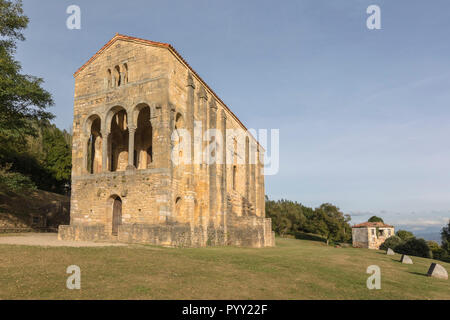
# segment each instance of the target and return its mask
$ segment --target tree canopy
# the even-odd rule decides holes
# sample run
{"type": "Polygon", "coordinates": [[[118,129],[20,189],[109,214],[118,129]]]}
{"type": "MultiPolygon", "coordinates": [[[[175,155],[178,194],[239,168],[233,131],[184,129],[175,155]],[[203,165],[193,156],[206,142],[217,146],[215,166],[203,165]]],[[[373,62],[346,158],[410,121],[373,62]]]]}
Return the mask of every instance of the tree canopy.
{"type": "Polygon", "coordinates": [[[29,21],[23,12],[21,1],[14,1],[0,0],[0,34],[1,38],[0,43],[0,143],[10,145],[16,143],[23,143],[26,136],[35,134],[36,132],[32,124],[32,120],[48,120],[53,118],[52,114],[45,109],[53,105],[51,94],[42,88],[43,79],[21,73],[21,66],[19,62],[14,59],[17,41],[23,41],[25,38],[22,32],[27,26],[29,21]]]}
{"type": "Polygon", "coordinates": [[[411,232],[404,230],[398,230],[396,233],[397,236],[403,240],[407,240],[407,239],[415,237],[413,236],[415,235],[411,232]]]}
{"type": "Polygon", "coordinates": [[[446,226],[444,226],[441,232],[442,246],[443,249],[446,250],[449,255],[450,255],[450,219],[448,223],[446,226]]]}
{"type": "Polygon", "coordinates": [[[266,198],[266,215],[272,219],[273,230],[278,234],[282,236],[287,235],[291,235],[295,236],[299,233],[309,233],[319,235],[329,241],[345,242],[351,240],[351,227],[348,222],[350,221],[350,216],[343,213],[334,205],[326,203],[317,208],[313,209],[296,202],[283,199],[277,201],[273,201],[266,198]]]}
{"type": "Polygon", "coordinates": [[[373,216],[369,218],[368,222],[380,222],[384,223],[383,219],[381,217],[375,216],[373,216]]]}
{"type": "Polygon", "coordinates": [[[36,187],[49,191],[62,192],[65,184],[70,180],[71,156],[70,135],[65,131],[61,131],[48,121],[55,116],[46,110],[53,105],[51,94],[42,88],[43,79],[22,73],[21,64],[14,59],[18,41],[25,41],[23,31],[28,26],[29,18],[24,14],[21,1],[0,0],[0,185],[20,191],[21,187],[32,188],[36,187]]]}

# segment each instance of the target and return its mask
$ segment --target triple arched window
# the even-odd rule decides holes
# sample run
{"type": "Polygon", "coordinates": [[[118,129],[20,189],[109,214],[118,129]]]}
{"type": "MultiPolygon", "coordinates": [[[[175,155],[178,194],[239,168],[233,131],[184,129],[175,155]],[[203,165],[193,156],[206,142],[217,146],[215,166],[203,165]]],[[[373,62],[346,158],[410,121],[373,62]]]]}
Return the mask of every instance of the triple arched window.
{"type": "Polygon", "coordinates": [[[128,83],[129,79],[128,64],[126,63],[121,64],[123,65],[117,65],[112,68],[108,68],[106,74],[106,80],[107,88],[113,88],[122,86],[128,83]]]}

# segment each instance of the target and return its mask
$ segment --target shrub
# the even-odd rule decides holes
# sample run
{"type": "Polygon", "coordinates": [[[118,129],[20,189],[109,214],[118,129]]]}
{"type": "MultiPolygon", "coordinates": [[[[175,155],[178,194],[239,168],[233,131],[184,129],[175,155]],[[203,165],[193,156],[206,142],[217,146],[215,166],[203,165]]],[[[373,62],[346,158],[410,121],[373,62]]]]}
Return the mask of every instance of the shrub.
{"type": "Polygon", "coordinates": [[[7,165],[0,168],[0,185],[3,185],[7,190],[15,192],[20,192],[30,190],[36,190],[37,188],[31,179],[27,176],[17,172],[9,171],[11,165],[7,165]]]}
{"type": "Polygon", "coordinates": [[[369,218],[368,221],[369,222],[380,222],[384,223],[383,219],[381,217],[375,216],[373,216],[369,218]]]}
{"type": "Polygon", "coordinates": [[[403,243],[403,240],[397,236],[392,236],[385,240],[385,241],[380,247],[381,250],[386,250],[389,248],[390,248],[395,251],[397,247],[398,246],[403,243]]]}
{"type": "Polygon", "coordinates": [[[450,262],[450,256],[448,256],[447,251],[442,248],[438,247],[437,249],[432,249],[433,260],[434,259],[439,260],[447,262],[450,262]]]}
{"type": "Polygon", "coordinates": [[[396,235],[401,238],[401,239],[405,241],[410,238],[413,238],[414,237],[413,233],[410,232],[405,230],[400,230],[396,232],[396,235]]]}
{"type": "Polygon", "coordinates": [[[427,243],[429,247],[432,252],[440,248],[439,244],[435,241],[427,241],[427,243]]]}
{"type": "Polygon", "coordinates": [[[396,252],[409,255],[427,258],[431,258],[432,254],[430,249],[427,243],[424,239],[411,238],[396,247],[396,252]]]}

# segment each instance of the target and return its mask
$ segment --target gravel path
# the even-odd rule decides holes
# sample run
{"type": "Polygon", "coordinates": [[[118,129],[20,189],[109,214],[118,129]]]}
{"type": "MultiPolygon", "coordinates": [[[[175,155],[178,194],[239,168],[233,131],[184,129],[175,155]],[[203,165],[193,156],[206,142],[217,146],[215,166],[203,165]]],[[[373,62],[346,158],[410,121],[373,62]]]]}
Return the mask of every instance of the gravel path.
{"type": "Polygon", "coordinates": [[[4,235],[0,236],[0,244],[26,245],[35,246],[56,246],[79,247],[93,247],[116,246],[124,246],[127,244],[117,243],[98,242],[88,241],[74,241],[58,240],[56,233],[21,233],[17,234],[4,235]]]}

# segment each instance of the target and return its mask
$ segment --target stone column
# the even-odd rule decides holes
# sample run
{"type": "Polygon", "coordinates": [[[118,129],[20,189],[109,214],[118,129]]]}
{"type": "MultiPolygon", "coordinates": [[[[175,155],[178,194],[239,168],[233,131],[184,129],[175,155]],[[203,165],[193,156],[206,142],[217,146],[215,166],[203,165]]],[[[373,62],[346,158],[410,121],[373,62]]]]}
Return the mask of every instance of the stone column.
{"type": "Polygon", "coordinates": [[[256,199],[256,183],[255,179],[256,163],[256,141],[252,138],[250,141],[250,187],[249,185],[250,193],[250,201],[253,207],[253,213],[256,214],[256,206],[257,208],[256,199]]]}
{"type": "Polygon", "coordinates": [[[173,147],[171,139],[172,131],[174,127],[175,108],[168,102],[167,102],[160,107],[156,107],[156,117],[152,121],[152,127],[155,123],[154,134],[154,141],[155,145],[153,150],[155,160],[154,167],[160,169],[167,169],[169,174],[160,174],[161,179],[160,184],[167,187],[161,188],[156,192],[157,196],[160,200],[159,211],[160,216],[159,218],[160,222],[168,222],[172,221],[175,209],[171,191],[173,184],[173,164],[171,160],[171,152],[173,147]]]}
{"type": "Polygon", "coordinates": [[[222,205],[222,214],[226,214],[227,200],[227,165],[226,161],[227,161],[226,157],[227,153],[227,147],[226,126],[226,122],[227,118],[226,114],[224,110],[223,109],[221,113],[222,121],[222,134],[223,138],[222,151],[222,176],[221,183],[222,205]]]}
{"type": "Polygon", "coordinates": [[[250,177],[249,156],[249,147],[250,149],[249,142],[249,138],[250,137],[246,136],[245,141],[245,196],[247,200],[248,201],[249,201],[249,197],[250,177]]]}
{"type": "Polygon", "coordinates": [[[129,126],[128,131],[129,135],[128,150],[128,165],[126,169],[128,170],[132,170],[135,169],[134,162],[134,147],[136,127],[133,126],[129,126]]]}
{"type": "Polygon", "coordinates": [[[195,87],[193,79],[191,74],[189,72],[187,82],[187,92],[188,90],[187,101],[186,128],[191,136],[190,143],[190,163],[188,166],[187,175],[188,173],[188,188],[193,191],[193,186],[195,185],[194,180],[195,179],[194,174],[194,139],[195,141],[194,132],[194,93],[195,87]]]}
{"type": "MultiPolygon", "coordinates": [[[[206,214],[208,214],[209,210],[208,205],[209,203],[207,195],[208,195],[208,179],[207,166],[204,162],[203,155],[205,144],[203,140],[204,134],[207,129],[208,124],[207,121],[207,95],[205,90],[203,86],[200,86],[198,95],[199,103],[199,111],[198,116],[202,123],[202,130],[200,139],[199,144],[201,148],[200,160],[201,162],[199,167],[200,173],[200,186],[201,194],[198,195],[198,203],[200,210],[202,218],[201,224],[205,227],[205,223],[207,220],[206,214]]],[[[204,237],[206,240],[206,231],[204,228],[204,237]]]]}
{"type": "MultiPolygon", "coordinates": [[[[209,165],[209,200],[210,216],[215,217],[217,213],[217,187],[216,183],[217,179],[217,166],[216,162],[209,165]]],[[[209,105],[209,129],[216,129],[217,126],[216,121],[217,106],[214,98],[212,98],[209,105]]],[[[208,145],[211,141],[211,135],[208,135],[208,145]]],[[[216,152],[217,155],[217,149],[216,152]]]]}
{"type": "Polygon", "coordinates": [[[79,168],[82,174],[90,174],[89,169],[89,163],[88,158],[90,150],[89,146],[90,146],[89,142],[91,138],[90,135],[87,138],[87,140],[83,135],[81,139],[79,139],[83,142],[82,145],[82,152],[83,157],[82,161],[83,167],[81,168],[79,168]]]}
{"type": "Polygon", "coordinates": [[[255,212],[257,216],[261,215],[261,209],[260,188],[260,170],[259,153],[260,155],[259,149],[259,145],[257,145],[256,150],[255,174],[255,178],[254,182],[255,186],[255,212]]]}
{"type": "Polygon", "coordinates": [[[221,188],[222,208],[221,212],[222,216],[222,222],[224,230],[224,239],[226,244],[227,238],[227,224],[226,220],[227,216],[227,202],[228,204],[227,197],[227,143],[226,126],[227,116],[223,108],[221,113],[222,121],[222,134],[223,138],[222,147],[222,171],[221,188]]]}
{"type": "Polygon", "coordinates": [[[109,137],[110,133],[108,131],[104,130],[103,132],[102,130],[102,139],[103,137],[102,146],[102,171],[105,172],[109,171],[108,168],[108,153],[109,137]]]}
{"type": "Polygon", "coordinates": [[[170,170],[171,174],[171,179],[173,179],[174,164],[171,159],[171,153],[174,147],[174,143],[171,139],[172,134],[175,126],[175,121],[176,111],[175,107],[169,104],[167,114],[164,114],[164,117],[168,117],[166,121],[162,122],[163,117],[162,116],[161,123],[161,130],[164,132],[161,136],[160,142],[162,150],[165,150],[160,154],[165,160],[161,159],[161,164],[167,165],[170,170]],[[165,159],[167,155],[168,159],[165,159]]]}
{"type": "Polygon", "coordinates": [[[152,107],[152,112],[150,116],[150,121],[152,129],[152,166],[155,168],[161,167],[161,158],[163,157],[162,150],[163,146],[161,142],[163,140],[161,136],[164,132],[162,125],[162,109],[159,105],[153,108],[152,107]]]}
{"type": "Polygon", "coordinates": [[[265,185],[264,166],[264,151],[260,149],[260,168],[259,166],[260,174],[260,178],[259,182],[260,190],[260,215],[261,217],[265,217],[265,185]]]}

